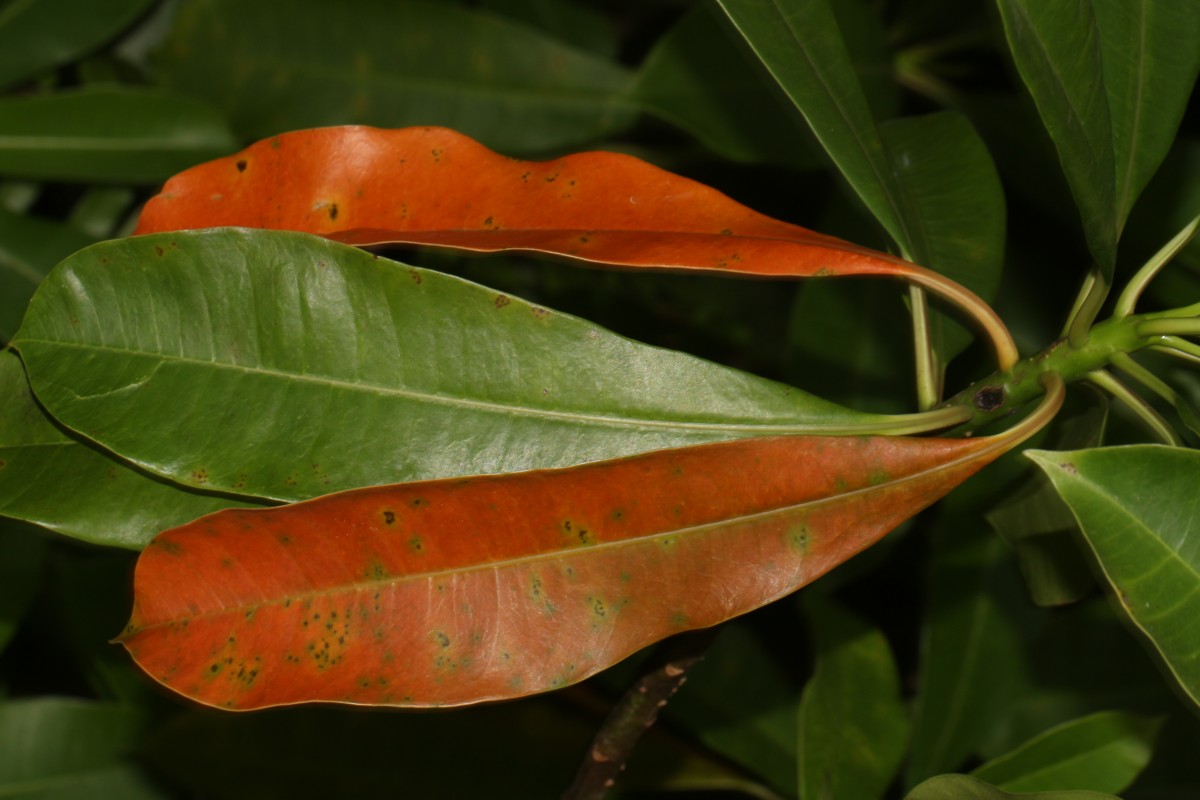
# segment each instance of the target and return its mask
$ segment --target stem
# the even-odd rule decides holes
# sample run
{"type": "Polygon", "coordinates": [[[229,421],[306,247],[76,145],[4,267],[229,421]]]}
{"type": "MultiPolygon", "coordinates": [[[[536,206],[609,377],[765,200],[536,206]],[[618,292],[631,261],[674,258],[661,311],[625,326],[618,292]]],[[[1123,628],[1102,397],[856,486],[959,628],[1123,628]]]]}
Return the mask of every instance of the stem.
{"type": "Polygon", "coordinates": [[[582,762],[571,785],[562,795],[562,800],[601,800],[612,787],[639,738],[657,719],[658,713],[686,680],[686,672],[702,659],[705,652],[717,636],[719,629],[715,627],[678,635],[663,642],[652,653],[642,674],[624,693],[597,731],[587,755],[582,762]]]}
{"type": "Polygon", "coordinates": [[[1160,344],[1154,346],[1155,350],[1161,352],[1196,363],[1200,361],[1200,346],[1181,338],[1172,336],[1161,337],[1160,344]]]}
{"type": "Polygon", "coordinates": [[[1151,405],[1105,370],[1097,370],[1087,375],[1088,379],[1122,401],[1166,444],[1179,447],[1182,443],[1171,427],[1151,405]]]}
{"type": "Polygon", "coordinates": [[[1200,430],[1200,419],[1187,400],[1180,395],[1168,384],[1142,365],[1126,354],[1121,353],[1113,356],[1111,364],[1144,386],[1170,405],[1176,412],[1185,425],[1194,430],[1200,430]]]}
{"type": "Polygon", "coordinates": [[[1084,379],[1111,362],[1114,354],[1131,352],[1164,343],[1162,336],[1144,327],[1161,321],[1179,323],[1183,320],[1161,320],[1170,311],[1148,314],[1110,319],[1096,325],[1081,344],[1074,344],[1067,339],[1059,340],[1040,353],[975,383],[943,404],[943,408],[969,408],[973,415],[964,428],[971,431],[1010,414],[1043,393],[1040,376],[1054,372],[1068,382],[1084,379]]]}
{"type": "Polygon", "coordinates": [[[1066,337],[1073,347],[1080,347],[1086,343],[1090,332],[1109,292],[1109,283],[1097,267],[1093,267],[1089,273],[1067,323],[1065,330],[1066,337]]]}
{"type": "Polygon", "coordinates": [[[925,291],[917,286],[909,285],[913,328],[918,402],[918,407],[923,411],[933,408],[941,400],[941,394],[937,356],[933,346],[931,335],[928,300],[925,291]]]}
{"type": "Polygon", "coordinates": [[[1145,336],[1187,336],[1200,335],[1200,319],[1193,318],[1189,319],[1177,319],[1161,318],[1143,322],[1138,325],[1138,334],[1145,336]]]}
{"type": "Polygon", "coordinates": [[[1197,216],[1145,263],[1128,283],[1117,300],[1113,313],[1114,317],[1125,317],[1132,313],[1141,294],[1153,278],[1173,259],[1176,254],[1186,246],[1200,226],[1200,216],[1197,216]]]}
{"type": "Polygon", "coordinates": [[[910,282],[928,290],[964,311],[980,326],[990,339],[1001,370],[1011,369],[1019,359],[1019,353],[1011,334],[994,310],[980,298],[968,289],[933,271],[913,265],[912,270],[903,277],[910,282]]]}

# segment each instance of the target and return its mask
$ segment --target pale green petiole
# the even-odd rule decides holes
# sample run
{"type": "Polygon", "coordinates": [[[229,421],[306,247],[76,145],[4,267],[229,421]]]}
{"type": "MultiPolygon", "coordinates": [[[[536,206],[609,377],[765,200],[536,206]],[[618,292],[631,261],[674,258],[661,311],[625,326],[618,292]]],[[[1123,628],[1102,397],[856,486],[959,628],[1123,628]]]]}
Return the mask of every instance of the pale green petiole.
{"type": "Polygon", "coordinates": [[[1185,247],[1200,227],[1200,215],[1194,218],[1139,269],[1123,290],[1116,303],[1113,314],[1114,317],[1124,317],[1132,314],[1138,300],[1148,284],[1174,257],[1177,253],[1185,247]]]}
{"type": "Polygon", "coordinates": [[[1166,420],[1141,397],[1123,384],[1112,375],[1104,370],[1097,370],[1086,375],[1088,379],[1123,402],[1166,444],[1173,446],[1180,446],[1182,442],[1166,420]]]}

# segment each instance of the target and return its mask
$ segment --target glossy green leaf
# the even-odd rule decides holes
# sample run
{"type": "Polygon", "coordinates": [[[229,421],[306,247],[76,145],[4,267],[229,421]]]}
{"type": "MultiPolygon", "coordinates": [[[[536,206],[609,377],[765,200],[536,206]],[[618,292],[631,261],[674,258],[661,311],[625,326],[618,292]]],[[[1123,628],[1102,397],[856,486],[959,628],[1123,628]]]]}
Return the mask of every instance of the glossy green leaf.
{"type": "MultiPolygon", "coordinates": [[[[986,515],[987,521],[1015,551],[1031,598],[1039,606],[1060,606],[1078,601],[1096,588],[1090,567],[1083,554],[1074,517],[1043,473],[1034,469],[1027,479],[998,506],[986,515]]],[[[1065,449],[1097,447],[1102,440],[1109,406],[1103,395],[1093,391],[1063,410],[1052,423],[1044,446],[1065,449]]]]}
{"type": "Polygon", "coordinates": [[[126,28],[153,4],[155,0],[107,0],[101,3],[94,0],[11,0],[0,8],[0,89],[4,89],[21,80],[85,54],[126,28]]]}
{"type": "Polygon", "coordinates": [[[46,548],[46,539],[36,528],[0,518],[0,652],[2,652],[14,633],[38,586],[46,548]]]}
{"type": "Polygon", "coordinates": [[[931,778],[915,788],[905,796],[905,800],[1104,800],[1121,800],[1113,795],[1087,790],[1069,790],[1014,794],[1002,790],[972,776],[947,774],[931,778]]]}
{"type": "Polygon", "coordinates": [[[817,139],[864,204],[906,253],[911,254],[912,231],[901,213],[897,188],[874,119],[828,0],[810,0],[804,3],[785,3],[780,0],[717,0],[720,6],[809,124],[817,139]]]}
{"type": "Polygon", "coordinates": [[[1196,537],[1200,527],[1200,507],[1196,503],[1196,491],[1200,476],[1200,451],[1158,446],[1129,446],[1065,452],[1027,451],[1028,455],[1045,471],[1074,514],[1087,541],[1129,620],[1143,632],[1187,697],[1200,705],[1200,549],[1196,537]]]}
{"type": "Polygon", "coordinates": [[[94,242],[93,238],[71,227],[52,220],[16,214],[0,208],[0,343],[8,340],[17,330],[29,301],[38,285],[53,266],[72,253],[94,242]]]}
{"type": "Polygon", "coordinates": [[[137,743],[148,721],[142,712],[119,706],[72,699],[48,698],[0,702],[0,796],[44,800],[94,800],[98,798],[120,798],[126,800],[167,797],[127,756],[137,743]]]}
{"type": "Polygon", "coordinates": [[[719,155],[737,161],[777,163],[804,169],[822,165],[807,126],[752,57],[707,4],[698,4],[688,11],[674,27],[660,39],[642,65],[630,95],[644,110],[682,128],[719,155]]]}
{"type": "Polygon", "coordinates": [[[927,777],[960,768],[995,723],[997,714],[1011,703],[1011,694],[1028,668],[1022,646],[1024,631],[1011,613],[1013,604],[1012,563],[1003,541],[982,526],[974,516],[958,515],[943,522],[936,533],[929,575],[926,582],[927,604],[922,628],[920,681],[914,707],[912,743],[904,779],[910,786],[927,777]]]}
{"type": "Polygon", "coordinates": [[[146,236],[96,245],[61,264],[44,283],[15,342],[25,362],[36,394],[55,417],[122,456],[183,484],[261,497],[292,500],[370,484],[567,465],[685,444],[787,432],[879,419],[830,404],[792,388],[684,355],[637,344],[588,323],[455,278],[386,261],[351,247],[298,233],[226,229],[146,236]]]}
{"type": "MultiPolygon", "coordinates": [[[[893,166],[903,216],[911,222],[911,252],[916,260],[967,287],[986,300],[993,300],[998,289],[1004,260],[1006,213],[1003,189],[988,150],[966,117],[954,111],[888,121],[879,128],[889,163],[893,166]]],[[[933,318],[934,340],[944,362],[960,352],[974,338],[968,329],[938,311],[933,318]]]]}
{"type": "Polygon", "coordinates": [[[997,0],[1009,46],[1024,83],[1036,103],[1044,125],[1054,142],[1076,204],[1082,216],[1084,230],[1093,258],[1111,277],[1114,267],[1120,224],[1116,213],[1115,162],[1112,124],[1105,84],[1099,31],[1091,2],[1048,3],[1041,0],[997,0]]]}
{"type": "Polygon", "coordinates": [[[1052,728],[1013,751],[983,764],[970,774],[1009,792],[1033,792],[1072,789],[1088,789],[1100,792],[1118,793],[1127,788],[1150,760],[1162,719],[1153,719],[1120,712],[1099,712],[1052,728]]]}
{"type": "Polygon", "coordinates": [[[479,138],[498,150],[525,154],[569,147],[619,131],[633,122],[634,110],[620,98],[630,79],[625,69],[498,16],[449,3],[373,0],[339,6],[332,25],[330,4],[317,0],[293,0],[283,15],[271,4],[248,4],[239,0],[192,0],[180,7],[169,41],[157,60],[164,83],[210,101],[227,111],[240,136],[254,139],[300,128],[355,123],[387,127],[440,124],[479,138]]]}
{"type": "Polygon", "coordinates": [[[156,90],[109,87],[93,87],[51,94],[0,98],[0,175],[49,180],[147,182],[157,182],[189,166],[230,152],[237,147],[222,117],[208,105],[191,97],[156,90]]]}
{"type": "Polygon", "coordinates": [[[1100,36],[1100,51],[1111,119],[1115,166],[1115,208],[1119,233],[1137,198],[1164,159],[1174,139],[1200,69],[1200,4],[1189,2],[1163,2],[1159,0],[1092,0],[1100,36]]]}
{"type": "Polygon", "coordinates": [[[802,693],[799,709],[798,775],[800,800],[849,797],[867,800],[881,797],[892,780],[905,751],[909,728],[907,711],[900,697],[900,679],[891,650],[882,633],[854,616],[829,603],[815,603],[809,616],[817,651],[815,672],[802,693]]]}
{"type": "Polygon", "coordinates": [[[158,532],[222,508],[249,505],[245,502],[188,490],[148,475],[84,441],[68,436],[50,421],[31,395],[20,360],[11,350],[0,352],[0,515],[25,520],[72,537],[104,545],[140,549],[158,532]]]}

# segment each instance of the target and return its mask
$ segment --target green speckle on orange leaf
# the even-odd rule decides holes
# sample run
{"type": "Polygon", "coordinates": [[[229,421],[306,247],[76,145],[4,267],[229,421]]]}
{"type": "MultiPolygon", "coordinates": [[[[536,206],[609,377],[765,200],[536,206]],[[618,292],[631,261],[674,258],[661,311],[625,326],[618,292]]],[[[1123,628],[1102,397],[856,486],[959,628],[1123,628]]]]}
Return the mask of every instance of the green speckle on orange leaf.
{"type": "Polygon", "coordinates": [[[451,641],[448,635],[444,632],[439,630],[440,631],[433,631],[431,635],[439,646],[444,649],[449,648],[451,644],[451,641]]]}
{"type": "Polygon", "coordinates": [[[413,535],[408,542],[409,549],[414,552],[421,552],[423,549],[423,542],[420,536],[416,535],[413,535]]]}
{"type": "Polygon", "coordinates": [[[785,535],[785,540],[788,546],[797,551],[802,553],[807,552],[810,543],[809,530],[806,525],[794,525],[787,528],[785,535]]]}
{"type": "Polygon", "coordinates": [[[671,624],[675,627],[679,628],[686,627],[689,621],[688,616],[682,612],[674,612],[671,616],[671,624]]]}
{"type": "Polygon", "coordinates": [[[594,615],[602,618],[606,616],[607,611],[604,602],[599,598],[588,598],[591,610],[594,615]]]}
{"type": "Polygon", "coordinates": [[[611,512],[610,516],[612,520],[616,521],[620,521],[624,519],[625,513],[622,508],[616,508],[611,512]]]}
{"type": "Polygon", "coordinates": [[[877,486],[887,482],[890,480],[890,475],[886,470],[879,468],[871,470],[869,474],[868,481],[870,486],[877,486]]]}
{"type": "Polygon", "coordinates": [[[530,581],[530,594],[533,599],[537,600],[541,600],[543,595],[543,587],[541,578],[536,574],[531,576],[530,581]]]}

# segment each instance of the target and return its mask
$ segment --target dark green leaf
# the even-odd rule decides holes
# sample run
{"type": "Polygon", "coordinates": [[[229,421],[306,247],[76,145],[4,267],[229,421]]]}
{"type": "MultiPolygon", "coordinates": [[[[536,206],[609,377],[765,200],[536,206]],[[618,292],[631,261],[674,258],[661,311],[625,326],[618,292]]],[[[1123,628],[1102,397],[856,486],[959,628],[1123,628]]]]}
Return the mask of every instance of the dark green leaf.
{"type": "MultiPolygon", "coordinates": [[[[968,119],[953,111],[886,121],[879,129],[898,187],[898,198],[904,218],[909,219],[913,259],[964,285],[988,302],[994,298],[999,285],[1004,259],[1006,213],[1003,189],[989,153],[968,119]]],[[[972,340],[971,332],[940,311],[933,317],[934,341],[944,363],[959,353],[972,340]]]]}
{"type": "Polygon", "coordinates": [[[150,476],[88,444],[66,435],[47,418],[30,393],[20,361],[12,351],[0,352],[0,515],[25,520],[73,537],[105,545],[140,549],[158,532],[219,509],[248,503],[187,490],[150,476]]]}
{"type": "Polygon", "coordinates": [[[1011,613],[1014,598],[1011,559],[1002,541],[971,516],[961,515],[944,520],[937,532],[927,585],[927,607],[922,630],[920,683],[914,709],[912,746],[905,777],[910,786],[931,775],[960,768],[995,723],[996,715],[1011,702],[1012,691],[1029,668],[1022,647],[1023,630],[1011,613]]]}
{"type": "Polygon", "coordinates": [[[453,128],[504,152],[526,154],[566,148],[620,131],[634,120],[633,108],[619,98],[629,83],[629,74],[617,65],[562,44],[518,23],[449,3],[373,0],[344,4],[333,10],[324,0],[292,0],[283,14],[275,5],[234,0],[193,0],[181,6],[169,41],[158,57],[163,82],[225,108],[240,136],[256,139],[299,128],[352,123],[389,127],[437,125],[453,128]]]}
{"type": "MultiPolygon", "coordinates": [[[[1033,602],[1042,606],[1056,606],[1076,602],[1094,590],[1095,584],[1090,569],[1081,552],[1077,526],[1073,516],[1043,473],[1035,469],[1026,481],[999,506],[987,514],[988,523],[1014,548],[1033,602]]],[[[1100,446],[1109,407],[1103,395],[1092,392],[1065,408],[1052,424],[1045,446],[1068,449],[1100,446]]]]}
{"type": "Polygon", "coordinates": [[[909,222],[902,216],[898,193],[875,122],[834,15],[827,0],[812,0],[802,3],[784,3],[779,0],[717,0],[720,5],[764,65],[807,120],[817,139],[867,208],[907,254],[911,255],[909,222]]]}
{"type": "Polygon", "coordinates": [[[598,9],[574,0],[479,0],[478,6],[527,24],[567,43],[608,59],[616,58],[619,45],[615,21],[598,9]]]}
{"type": "Polygon", "coordinates": [[[670,719],[684,725],[708,746],[765,779],[779,790],[792,795],[796,789],[796,705],[799,695],[770,652],[752,632],[736,623],[724,627],[718,640],[705,654],[704,659],[689,672],[687,688],[670,701],[667,711],[670,719]]]}
{"type": "Polygon", "coordinates": [[[130,216],[134,201],[134,193],[130,188],[121,186],[95,186],[88,190],[72,209],[68,221],[71,226],[98,240],[118,237],[119,226],[130,216]]]}
{"type": "Polygon", "coordinates": [[[706,4],[693,7],[658,43],[642,65],[630,96],[646,111],[679,126],[715,152],[729,159],[751,162],[772,162],[808,170],[823,163],[814,157],[816,144],[803,120],[772,84],[768,76],[706,4]]]}
{"type": "Polygon", "coordinates": [[[448,276],[399,265],[317,237],[285,232],[222,229],[139,237],[96,245],[63,262],[43,284],[14,343],[23,355],[36,394],[58,420],[134,462],[187,485],[277,499],[300,499],[360,485],[566,465],[673,446],[879,419],[830,404],[795,389],[681,354],[641,345],[584,322],[448,276]]]}
{"type": "Polygon", "coordinates": [[[69,226],[50,220],[15,214],[0,208],[0,342],[7,341],[17,330],[29,301],[38,285],[53,266],[72,253],[94,242],[93,238],[69,226]]]}
{"type": "Polygon", "coordinates": [[[13,0],[0,7],[0,89],[7,88],[18,81],[81,56],[126,28],[153,4],[155,0],[107,0],[101,3],[94,0],[13,0]]]}
{"type": "Polygon", "coordinates": [[[91,181],[156,182],[197,163],[228,153],[237,147],[222,117],[209,106],[194,98],[155,90],[97,87],[44,95],[0,99],[0,175],[52,180],[91,181]]]}
{"type": "Polygon", "coordinates": [[[1200,4],[1189,2],[1163,2],[1159,0],[1092,0],[1099,32],[1104,83],[1110,108],[1115,165],[1115,209],[1118,233],[1138,197],[1163,160],[1174,139],[1200,68],[1200,4]]]}
{"type": "Polygon", "coordinates": [[[798,778],[800,800],[817,800],[825,798],[860,798],[866,800],[882,797],[900,764],[906,746],[909,730],[908,715],[900,696],[899,675],[889,646],[882,633],[830,603],[814,603],[809,618],[814,634],[817,656],[814,674],[804,689],[799,708],[798,778]]]}
{"type": "Polygon", "coordinates": [[[1088,789],[1100,792],[1118,793],[1126,789],[1149,762],[1162,720],[1118,712],[1100,712],[1054,727],[1016,749],[984,764],[970,774],[1009,792],[1033,792],[1072,789],[1088,789]]]}
{"type": "Polygon", "coordinates": [[[120,798],[126,800],[166,797],[125,755],[133,749],[146,724],[144,714],[128,708],[79,700],[48,698],[0,703],[0,796],[46,800],[94,800],[101,798],[120,798]]]}
{"type": "Polygon", "coordinates": [[[0,518],[0,653],[8,643],[16,629],[38,585],[47,541],[36,528],[0,518]]]}
{"type": "Polygon", "coordinates": [[[1021,77],[1037,105],[1044,124],[1054,142],[1081,217],[1092,255],[1108,276],[1112,276],[1120,227],[1116,209],[1115,161],[1109,105],[1105,87],[1099,30],[1091,2],[1045,2],[1041,0],[997,0],[1009,46],[1021,77]]]}
{"type": "Polygon", "coordinates": [[[1196,537],[1200,527],[1200,508],[1195,501],[1200,472],[1200,451],[1159,446],[1130,446],[1066,452],[1030,451],[1026,454],[1045,470],[1061,496],[1071,508],[1092,551],[1130,621],[1143,632],[1187,697],[1200,705],[1200,638],[1197,634],[1200,617],[1200,551],[1196,537]]]}
{"type": "Polygon", "coordinates": [[[1121,800],[1113,795],[1085,790],[1073,790],[1015,794],[1008,793],[974,777],[965,775],[941,775],[930,779],[915,788],[906,796],[904,800],[1009,800],[1010,798],[1022,800],[1121,800]]]}

